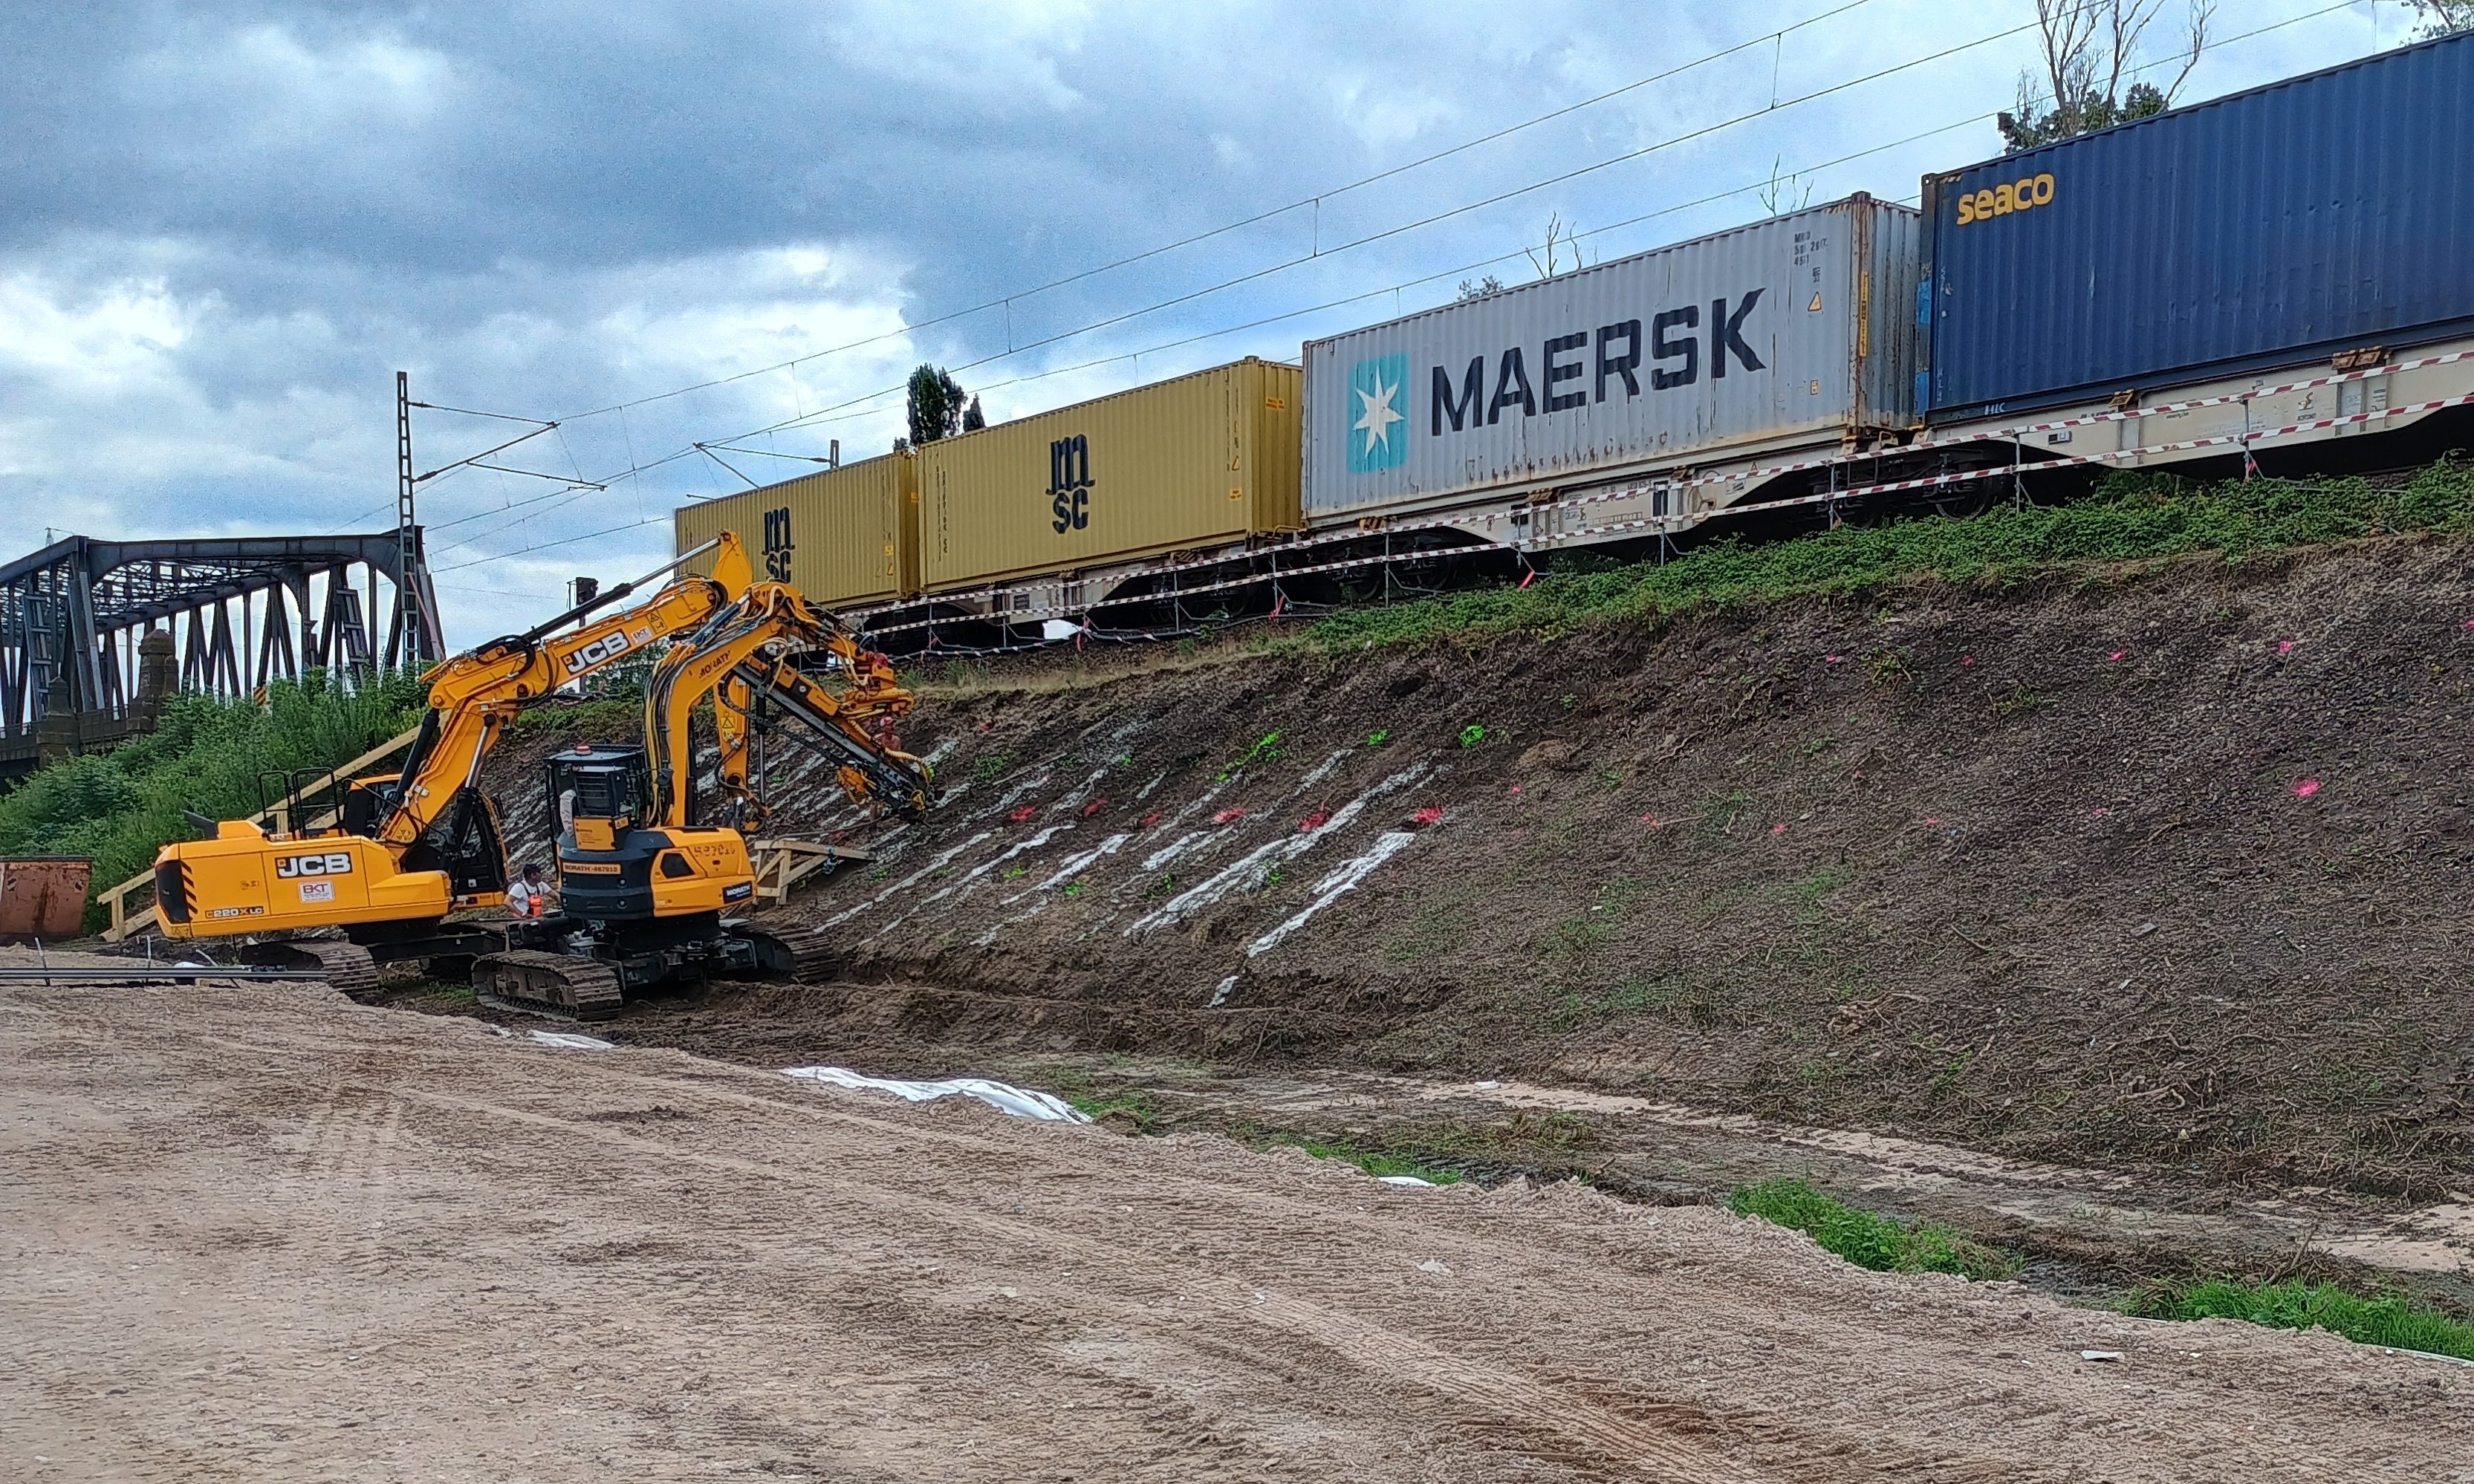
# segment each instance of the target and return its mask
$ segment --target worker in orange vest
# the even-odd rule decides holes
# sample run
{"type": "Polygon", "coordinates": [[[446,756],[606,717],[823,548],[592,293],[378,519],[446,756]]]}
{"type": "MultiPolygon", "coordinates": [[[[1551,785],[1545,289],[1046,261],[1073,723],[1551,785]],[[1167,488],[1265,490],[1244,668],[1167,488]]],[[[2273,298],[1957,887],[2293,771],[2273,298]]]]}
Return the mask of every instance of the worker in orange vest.
{"type": "Polygon", "coordinates": [[[511,917],[521,920],[537,920],[545,916],[549,893],[539,864],[528,864],[523,867],[521,877],[506,893],[506,901],[511,917]]]}

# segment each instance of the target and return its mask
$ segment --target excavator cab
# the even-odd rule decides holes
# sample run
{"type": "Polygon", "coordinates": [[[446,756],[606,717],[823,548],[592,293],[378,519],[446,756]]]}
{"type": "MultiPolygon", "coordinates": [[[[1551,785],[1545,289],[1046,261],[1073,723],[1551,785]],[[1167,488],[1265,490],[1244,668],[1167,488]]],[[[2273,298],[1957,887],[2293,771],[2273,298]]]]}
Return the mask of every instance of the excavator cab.
{"type": "Polygon", "coordinates": [[[561,837],[572,835],[580,849],[597,851],[612,850],[618,837],[648,817],[649,780],[644,752],[641,747],[594,747],[587,745],[552,755],[547,765],[550,816],[559,821],[561,837]]]}
{"type": "Polygon", "coordinates": [[[692,918],[745,904],[754,897],[754,873],[741,833],[726,828],[650,827],[651,785],[644,749],[639,747],[584,746],[552,755],[547,766],[550,809],[559,826],[557,850],[563,917],[613,925],[692,918]]]}

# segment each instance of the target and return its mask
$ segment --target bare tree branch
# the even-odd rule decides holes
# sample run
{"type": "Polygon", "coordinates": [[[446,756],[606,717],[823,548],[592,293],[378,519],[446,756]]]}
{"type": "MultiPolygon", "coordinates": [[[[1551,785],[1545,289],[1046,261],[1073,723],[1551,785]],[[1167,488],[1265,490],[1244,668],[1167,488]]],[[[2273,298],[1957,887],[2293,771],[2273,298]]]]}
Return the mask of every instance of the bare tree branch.
{"type": "Polygon", "coordinates": [[[2171,84],[2161,90],[2164,98],[2169,105],[2174,100],[2200,58],[2209,40],[2209,32],[2215,12],[2214,0],[2191,0],[2187,25],[2186,47],[2181,55],[2181,64],[2171,84]]]}

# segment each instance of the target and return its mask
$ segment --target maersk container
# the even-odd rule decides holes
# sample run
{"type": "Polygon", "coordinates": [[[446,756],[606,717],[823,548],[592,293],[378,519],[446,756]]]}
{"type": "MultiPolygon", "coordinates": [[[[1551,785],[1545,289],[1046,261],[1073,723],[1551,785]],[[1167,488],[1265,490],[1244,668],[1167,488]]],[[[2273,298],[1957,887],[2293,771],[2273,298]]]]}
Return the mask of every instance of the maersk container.
{"type": "Polygon", "coordinates": [[[1463,504],[1500,494],[1580,488],[1725,457],[1904,432],[1912,427],[1913,306],[1919,247],[1919,214],[1862,195],[1306,344],[1305,507],[1310,523],[1463,504]]]}
{"type": "Polygon", "coordinates": [[[1920,397],[1934,422],[1956,421],[2313,362],[2342,351],[2445,339],[2474,327],[2474,34],[2394,51],[1925,180],[1923,204],[1931,226],[1919,318],[1930,321],[1920,397]]]}
{"type": "Polygon", "coordinates": [[[929,593],[944,592],[1028,575],[1089,570],[1176,551],[1213,546],[1298,526],[1298,368],[1249,359],[933,443],[919,449],[921,574],[929,593]]]}
{"type": "MultiPolygon", "coordinates": [[[[680,508],[674,514],[675,551],[685,553],[730,530],[740,538],[760,577],[789,581],[811,601],[839,610],[889,603],[916,592],[918,586],[916,458],[903,453],[882,456],[810,474],[779,484],[680,508]]],[[[710,575],[710,556],[690,565],[696,575],[710,575]]]]}

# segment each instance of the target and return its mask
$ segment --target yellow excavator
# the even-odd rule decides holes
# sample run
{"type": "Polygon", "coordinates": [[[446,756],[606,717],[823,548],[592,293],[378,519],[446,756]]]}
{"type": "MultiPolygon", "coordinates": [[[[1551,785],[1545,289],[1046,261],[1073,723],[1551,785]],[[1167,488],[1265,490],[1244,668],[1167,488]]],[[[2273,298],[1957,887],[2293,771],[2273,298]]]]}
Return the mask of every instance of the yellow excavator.
{"type": "MultiPolygon", "coordinates": [[[[625,989],[683,971],[813,969],[822,945],[789,945],[720,921],[719,909],[754,896],[744,835],[705,831],[672,855],[695,862],[696,885],[668,874],[656,902],[565,900],[560,917],[514,923],[450,919],[450,913],[502,903],[508,876],[495,807],[477,786],[481,766],[512,720],[561,685],[667,642],[657,675],[676,672],[715,642],[733,654],[744,647],[750,613],[786,613],[754,647],[784,672],[766,687],[824,721],[847,762],[836,775],[854,797],[915,814],[926,807],[927,769],[867,733],[865,722],[900,715],[911,704],[881,658],[861,649],[844,628],[780,583],[757,583],[742,545],[730,534],[526,632],[484,644],[432,672],[428,708],[400,774],[353,779],[328,819],[316,822],[295,793],[275,833],[247,821],[191,820],[212,837],[166,846],[157,856],[157,897],[165,936],[176,939],[239,939],[244,961],[321,968],[348,994],[374,988],[379,964],[424,959],[434,976],[471,972],[478,991],[504,1003],[588,1017],[616,1012],[625,989]],[[638,607],[594,615],[707,551],[716,555],[711,578],[677,576],[638,607]],[[859,681],[837,695],[791,667],[821,648],[821,661],[859,681]],[[576,906],[613,908],[612,919],[579,917],[576,906]]],[[[750,826],[749,727],[767,707],[736,673],[717,687],[725,787],[750,826]]],[[[601,763],[632,751],[578,749],[551,760],[552,797],[570,820],[581,802],[600,803],[601,763]]],[[[648,738],[686,768],[691,709],[659,708],[659,732],[648,699],[648,738]]],[[[651,812],[616,807],[601,816],[614,826],[653,822],[651,812]]],[[[561,835],[562,861],[570,852],[571,828],[561,835]]]]}
{"type": "Polygon", "coordinates": [[[808,980],[821,969],[830,945],[813,932],[759,932],[723,915],[754,896],[748,837],[767,817],[766,801],[751,780],[751,758],[761,741],[786,729],[822,753],[847,798],[915,820],[928,809],[929,768],[894,744],[889,726],[914,704],[883,655],[863,649],[833,613],[811,606],[788,584],[764,581],[667,649],[645,684],[644,746],[581,746],[551,756],[546,769],[550,816],[558,822],[559,915],[510,926],[508,950],[480,959],[473,972],[481,994],[499,1003],[547,1007],[588,1018],[638,987],[688,976],[758,972],[808,980]],[[710,698],[718,752],[714,771],[721,800],[708,820],[694,793],[693,718],[710,698]]]}

